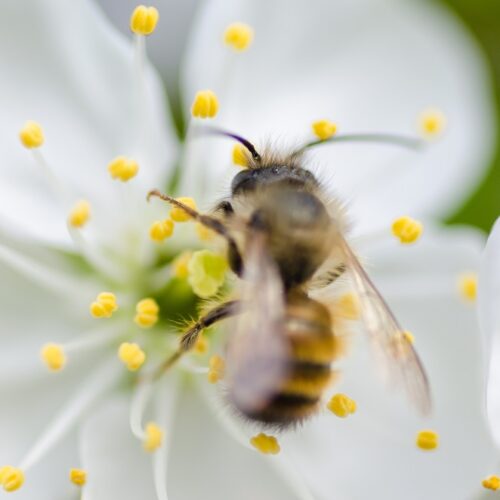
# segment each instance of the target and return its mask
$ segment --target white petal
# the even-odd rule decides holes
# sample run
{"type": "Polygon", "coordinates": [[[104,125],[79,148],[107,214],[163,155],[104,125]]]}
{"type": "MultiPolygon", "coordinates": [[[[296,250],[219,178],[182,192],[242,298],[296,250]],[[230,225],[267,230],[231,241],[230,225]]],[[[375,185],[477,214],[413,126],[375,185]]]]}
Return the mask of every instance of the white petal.
{"type": "Polygon", "coordinates": [[[478,300],[480,325],[486,338],[487,353],[489,354],[489,374],[487,396],[488,414],[493,434],[498,446],[500,443],[500,325],[500,220],[497,220],[488,240],[483,256],[479,278],[479,289],[478,300]]]}
{"type": "MultiPolygon", "coordinates": [[[[314,2],[277,0],[271,3],[263,0],[242,0],[230,3],[218,0],[206,4],[196,24],[185,70],[185,95],[187,108],[198,89],[211,88],[221,97],[217,123],[261,144],[267,140],[303,144],[311,139],[310,123],[322,117],[338,122],[341,132],[380,131],[414,134],[417,114],[429,105],[442,109],[449,118],[449,130],[441,141],[419,153],[403,151],[399,148],[357,144],[320,147],[311,154],[325,181],[351,206],[355,221],[361,229],[370,226],[374,220],[391,219],[401,213],[443,215],[457,207],[483,175],[492,151],[494,124],[484,63],[476,46],[462,26],[439,6],[421,2],[397,2],[386,0],[344,2],[327,0],[314,2]],[[236,20],[247,22],[255,28],[255,42],[245,54],[234,55],[220,42],[224,27],[236,20]]],[[[216,189],[230,174],[230,144],[210,138],[204,141],[205,156],[186,174],[188,187],[208,169],[207,182],[216,189]],[[217,145],[210,149],[206,142],[217,145]]],[[[207,186],[202,183],[198,189],[204,194],[207,186]]]]}
{"type": "MultiPolygon", "coordinates": [[[[434,398],[434,412],[428,420],[416,417],[402,398],[383,388],[378,378],[374,377],[373,364],[364,342],[354,342],[339,385],[333,388],[331,392],[343,392],[357,400],[358,411],[344,421],[328,414],[313,422],[291,443],[300,466],[325,500],[334,491],[351,500],[370,498],[389,500],[404,498],[409,500],[470,498],[478,489],[483,478],[491,473],[496,455],[484,415],[484,364],[481,342],[474,309],[461,302],[455,290],[455,275],[458,269],[477,265],[481,247],[476,235],[471,237],[461,229],[436,234],[429,228],[425,239],[410,249],[401,249],[401,253],[408,252],[408,268],[401,268],[396,251],[386,252],[385,262],[395,261],[393,273],[409,293],[395,294],[387,268],[385,274],[371,273],[404,327],[412,331],[415,337],[415,346],[427,370],[434,398]],[[414,443],[418,431],[427,427],[439,432],[440,444],[437,450],[430,452],[419,451],[414,443]],[[417,283],[417,293],[412,297],[414,271],[427,280],[428,294],[421,293],[421,283],[417,283]],[[444,283],[438,294],[433,293],[433,288],[441,279],[444,283]],[[439,269],[439,277],[433,277],[439,269]]],[[[372,254],[372,268],[377,269],[378,260],[372,254]]]]}
{"type": "Polygon", "coordinates": [[[175,153],[175,141],[166,118],[162,87],[151,69],[147,69],[147,83],[142,101],[137,76],[134,69],[133,46],[109,25],[92,2],[78,0],[69,4],[55,0],[43,2],[29,0],[25,2],[4,1],[0,8],[0,55],[4,70],[0,85],[0,105],[3,111],[0,120],[1,148],[0,187],[0,215],[20,231],[47,241],[60,243],[69,241],[65,224],[68,206],[61,206],[30,153],[21,146],[17,133],[26,120],[35,120],[43,125],[46,140],[41,152],[70,193],[71,201],[84,197],[92,203],[94,220],[110,218],[119,226],[123,216],[123,205],[128,194],[118,182],[111,180],[106,169],[108,163],[118,155],[131,156],[139,162],[141,169],[130,190],[138,190],[142,201],[147,190],[164,182],[175,153]]]}

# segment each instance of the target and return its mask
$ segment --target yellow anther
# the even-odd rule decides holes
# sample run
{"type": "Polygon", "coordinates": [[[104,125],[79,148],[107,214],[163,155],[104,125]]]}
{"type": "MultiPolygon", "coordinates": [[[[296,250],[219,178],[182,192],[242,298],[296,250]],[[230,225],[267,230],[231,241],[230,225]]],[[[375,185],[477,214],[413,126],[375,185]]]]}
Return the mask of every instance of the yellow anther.
{"type": "Polygon", "coordinates": [[[360,315],[360,305],[358,296],[354,292],[350,292],[345,294],[340,297],[335,305],[335,309],[336,313],[344,318],[354,320],[359,319],[360,315]]]}
{"type": "Polygon", "coordinates": [[[427,451],[436,449],[438,446],[439,438],[438,434],[434,431],[430,430],[423,430],[417,433],[416,443],[419,448],[427,451]]]}
{"type": "Polygon", "coordinates": [[[477,293],[478,281],[477,274],[472,272],[467,273],[462,273],[458,278],[457,284],[459,292],[461,296],[465,301],[472,302],[476,301],[477,293]]]}
{"type": "Polygon", "coordinates": [[[420,237],[423,231],[423,225],[418,221],[408,216],[402,216],[395,220],[392,225],[392,231],[393,235],[399,239],[401,243],[406,244],[410,244],[416,242],[420,237]]]}
{"type": "Polygon", "coordinates": [[[410,331],[406,330],[405,329],[402,333],[402,335],[405,339],[405,340],[411,344],[414,344],[415,341],[414,336],[410,331]]]}
{"type": "Polygon", "coordinates": [[[178,278],[183,279],[187,278],[189,274],[188,265],[190,260],[192,256],[192,252],[186,251],[181,254],[174,260],[172,264],[173,274],[178,278]]]}
{"type": "Polygon", "coordinates": [[[108,171],[113,179],[117,179],[125,182],[135,177],[139,169],[138,163],[134,160],[123,156],[119,156],[112,160],[108,165],[108,171]]]}
{"type": "Polygon", "coordinates": [[[261,433],[250,439],[250,444],[259,451],[264,454],[272,454],[274,455],[280,453],[280,447],[277,439],[273,436],[268,435],[261,433]]]}
{"type": "Polygon", "coordinates": [[[202,334],[200,334],[194,346],[194,351],[198,354],[204,354],[208,352],[209,346],[209,342],[207,338],[202,334]]]}
{"type": "Polygon", "coordinates": [[[2,485],[4,490],[8,492],[12,492],[18,490],[23,484],[25,479],[23,471],[18,468],[10,466],[4,466],[0,468],[0,485],[2,485]]]}
{"type": "Polygon", "coordinates": [[[497,475],[492,475],[482,481],[482,485],[484,488],[496,491],[500,488],[500,477],[496,476],[497,475]]]}
{"type": "Polygon", "coordinates": [[[93,317],[98,318],[110,318],[112,315],[118,308],[116,297],[113,293],[109,292],[102,292],[97,296],[96,301],[91,303],[90,308],[90,312],[93,317]]]}
{"type": "Polygon", "coordinates": [[[138,5],[134,10],[131,16],[130,21],[130,28],[133,33],[140,35],[149,35],[153,33],[156,27],[159,18],[159,14],[158,10],[154,7],[147,7],[143,5],[138,5]]]}
{"type": "Polygon", "coordinates": [[[142,366],[146,359],[146,356],[143,350],[135,343],[129,343],[125,342],[120,345],[118,352],[119,359],[123,362],[129,371],[136,371],[142,366]]]}
{"type": "Polygon", "coordinates": [[[88,201],[84,200],[79,200],[74,206],[70,212],[68,219],[68,223],[73,227],[79,228],[84,226],[90,217],[90,205],[88,201]]]}
{"type": "Polygon", "coordinates": [[[134,318],[135,323],[142,328],[149,328],[153,326],[157,323],[160,309],[157,303],[154,299],[150,298],[145,298],[137,303],[136,308],[136,314],[134,318]]]}
{"type": "Polygon", "coordinates": [[[213,240],[216,235],[216,233],[208,228],[204,225],[200,223],[196,223],[195,228],[198,237],[201,241],[206,242],[213,240]]]}
{"type": "Polygon", "coordinates": [[[163,430],[154,422],[151,422],[146,425],[145,432],[145,438],[143,442],[143,446],[146,452],[153,452],[159,448],[162,445],[164,434],[163,430]]]}
{"type": "Polygon", "coordinates": [[[202,298],[208,298],[216,294],[218,290],[225,280],[225,276],[228,265],[225,257],[208,250],[203,250],[194,252],[188,264],[188,273],[189,271],[188,281],[192,288],[195,294],[202,298]]]}
{"type": "Polygon", "coordinates": [[[436,109],[428,109],[419,114],[418,125],[419,129],[421,133],[424,137],[431,138],[435,137],[442,133],[446,126],[447,121],[445,115],[440,111],[436,109]]]}
{"type": "Polygon", "coordinates": [[[82,486],[86,484],[87,478],[87,473],[85,470],[81,469],[72,468],[69,473],[69,477],[71,482],[74,484],[78,486],[82,486]]]}
{"type": "Polygon", "coordinates": [[[254,30],[248,25],[240,22],[236,22],[229,25],[224,32],[224,43],[232,48],[237,51],[243,51],[247,49],[251,44],[253,40],[254,34],[254,30]]]}
{"type": "Polygon", "coordinates": [[[244,168],[248,168],[249,162],[248,153],[246,149],[243,145],[238,143],[234,145],[232,152],[232,160],[234,164],[244,168]]]}
{"type": "Polygon", "coordinates": [[[159,243],[172,236],[174,229],[174,223],[171,219],[167,219],[163,221],[157,221],[152,224],[150,228],[150,236],[152,240],[159,243]]]}
{"type": "Polygon", "coordinates": [[[357,407],[356,402],[344,394],[338,394],[334,395],[330,400],[327,405],[328,409],[337,416],[341,418],[344,418],[351,414],[355,413],[357,407]]]}
{"type": "Polygon", "coordinates": [[[325,140],[331,138],[337,131],[337,125],[325,119],[316,121],[312,124],[312,128],[315,135],[321,140],[325,140]]]}
{"type": "Polygon", "coordinates": [[[214,355],[210,358],[209,362],[208,381],[213,384],[216,383],[224,377],[225,371],[225,364],[224,359],[218,355],[214,355]]]}
{"type": "Polygon", "coordinates": [[[57,344],[50,343],[43,346],[40,352],[40,355],[42,360],[50,371],[56,372],[62,370],[66,363],[66,356],[64,350],[62,346],[57,344]]]}
{"type": "Polygon", "coordinates": [[[29,149],[36,148],[40,147],[44,142],[44,134],[41,125],[36,122],[32,121],[27,121],[22,128],[19,134],[20,139],[22,143],[25,147],[29,149]]]}
{"type": "MultiPolygon", "coordinates": [[[[185,222],[191,219],[191,217],[186,211],[181,208],[173,206],[171,209],[169,214],[171,219],[176,222],[185,222]]],[[[197,206],[194,199],[189,197],[178,197],[177,200],[192,209],[197,211],[197,206]]]]}
{"type": "Polygon", "coordinates": [[[214,92],[210,90],[204,90],[196,93],[191,109],[193,117],[204,118],[214,118],[218,112],[219,106],[218,99],[214,92]]]}

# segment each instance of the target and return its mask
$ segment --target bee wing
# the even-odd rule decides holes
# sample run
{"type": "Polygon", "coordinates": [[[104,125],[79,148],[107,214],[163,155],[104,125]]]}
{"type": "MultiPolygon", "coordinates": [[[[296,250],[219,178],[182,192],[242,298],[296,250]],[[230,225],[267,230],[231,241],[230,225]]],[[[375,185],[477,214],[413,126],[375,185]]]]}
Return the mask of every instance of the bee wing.
{"type": "Polygon", "coordinates": [[[424,368],[417,354],[408,338],[403,334],[403,330],[390,309],[345,240],[342,240],[341,245],[344,255],[347,268],[352,275],[352,281],[360,302],[362,319],[367,333],[388,372],[389,377],[397,383],[402,385],[419,412],[425,415],[431,411],[431,398],[429,384],[424,368]]]}
{"type": "Polygon", "coordinates": [[[257,234],[248,245],[244,260],[245,265],[242,283],[241,299],[242,309],[241,314],[237,317],[234,332],[230,334],[227,349],[227,380],[230,397],[238,408],[248,414],[259,411],[277,391],[286,378],[289,369],[290,349],[284,333],[285,317],[284,289],[277,267],[266,251],[264,236],[257,234]]]}

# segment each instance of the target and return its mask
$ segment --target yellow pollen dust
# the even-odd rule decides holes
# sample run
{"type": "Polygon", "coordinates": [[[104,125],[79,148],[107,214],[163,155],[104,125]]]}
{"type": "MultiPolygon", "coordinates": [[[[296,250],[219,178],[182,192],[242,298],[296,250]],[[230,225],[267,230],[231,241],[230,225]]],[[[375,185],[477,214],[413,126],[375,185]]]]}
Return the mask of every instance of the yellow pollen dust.
{"type": "Polygon", "coordinates": [[[249,164],[246,148],[240,143],[234,145],[232,152],[232,160],[234,164],[239,166],[243,168],[247,168],[249,164]]]}
{"type": "Polygon", "coordinates": [[[68,219],[68,222],[72,227],[79,228],[83,227],[86,224],[90,217],[91,212],[91,208],[89,202],[85,200],[79,200],[74,206],[70,212],[68,219]]]}
{"type": "Polygon", "coordinates": [[[312,125],[312,129],[315,135],[321,140],[326,140],[332,137],[337,131],[337,125],[325,119],[316,121],[312,125]]]}
{"type": "Polygon", "coordinates": [[[232,48],[236,51],[240,52],[245,50],[251,45],[254,36],[254,32],[252,28],[248,25],[240,22],[236,22],[231,24],[225,29],[224,34],[224,43],[232,48]]]}
{"type": "Polygon", "coordinates": [[[392,225],[392,231],[393,235],[399,239],[402,244],[410,244],[416,242],[420,237],[423,231],[423,225],[418,221],[408,216],[402,216],[395,220],[392,225]]]}
{"type": "Polygon", "coordinates": [[[496,491],[500,489],[500,477],[496,476],[497,475],[492,475],[482,481],[482,485],[484,488],[496,491]]]}
{"type": "Polygon", "coordinates": [[[221,356],[217,355],[213,355],[209,361],[209,370],[207,375],[209,383],[215,384],[224,377],[225,371],[225,364],[224,360],[221,356]]]}
{"type": "Polygon", "coordinates": [[[129,343],[125,342],[120,345],[118,352],[119,359],[123,362],[129,371],[136,371],[142,366],[146,359],[146,356],[143,350],[135,343],[129,343]]]}
{"type": "Polygon", "coordinates": [[[163,441],[164,433],[160,427],[154,422],[151,422],[146,425],[145,432],[145,438],[143,442],[143,446],[145,451],[149,452],[153,452],[161,446],[163,441]]]}
{"type": "Polygon", "coordinates": [[[109,292],[101,292],[97,297],[95,301],[91,303],[90,308],[90,312],[93,317],[98,318],[110,318],[112,315],[118,308],[116,297],[113,293],[109,292]]]}
{"type": "Polygon", "coordinates": [[[414,336],[410,331],[406,330],[405,329],[402,333],[403,338],[409,343],[413,345],[415,341],[414,336]]]}
{"type": "MultiPolygon", "coordinates": [[[[191,219],[191,217],[186,211],[181,208],[173,206],[171,209],[169,214],[171,219],[176,222],[185,222],[191,219]]],[[[186,205],[193,210],[197,210],[197,206],[195,200],[189,197],[180,197],[176,199],[176,200],[186,205]]]]}
{"type": "Polygon", "coordinates": [[[77,486],[82,486],[86,484],[87,478],[87,473],[85,470],[81,469],[72,468],[69,473],[69,477],[71,482],[77,486]]]}
{"type": "Polygon", "coordinates": [[[37,148],[43,145],[44,141],[44,134],[41,125],[36,122],[32,121],[27,121],[24,125],[19,133],[19,137],[22,143],[26,148],[30,149],[37,148]]]}
{"type": "Polygon", "coordinates": [[[470,302],[475,302],[477,295],[478,279],[476,273],[470,272],[468,273],[462,273],[458,278],[457,284],[460,295],[465,301],[470,302]]]}
{"type": "Polygon", "coordinates": [[[327,408],[333,413],[340,418],[344,418],[356,412],[357,407],[356,402],[344,394],[338,394],[334,395],[327,404],[327,408]]]}
{"type": "Polygon", "coordinates": [[[213,240],[216,235],[216,233],[208,228],[204,225],[200,223],[196,223],[195,228],[196,233],[199,239],[203,242],[207,242],[213,240]]]}
{"type": "Polygon", "coordinates": [[[138,302],[136,306],[136,314],[134,318],[134,322],[141,328],[149,328],[153,326],[157,323],[160,309],[157,303],[154,299],[150,298],[145,298],[138,302]]]}
{"type": "Polygon", "coordinates": [[[350,292],[345,294],[340,297],[335,305],[335,309],[336,313],[345,318],[353,320],[359,319],[361,310],[358,296],[354,292],[350,292]]]}
{"type": "Polygon", "coordinates": [[[171,219],[167,219],[163,221],[157,221],[152,224],[149,231],[150,237],[154,242],[161,243],[166,239],[171,237],[173,233],[174,229],[174,223],[171,219]]]}
{"type": "Polygon", "coordinates": [[[279,444],[277,440],[274,436],[267,435],[263,433],[258,434],[250,439],[250,444],[259,451],[264,454],[270,454],[274,455],[280,453],[280,448],[279,444]]]}
{"type": "Polygon", "coordinates": [[[418,123],[418,127],[422,135],[427,138],[434,138],[439,135],[443,132],[446,126],[447,121],[445,115],[440,110],[434,109],[427,109],[419,115],[418,123]]]}
{"type": "Polygon", "coordinates": [[[107,168],[109,173],[113,179],[117,179],[123,182],[126,182],[136,176],[138,172],[139,168],[138,163],[134,160],[123,156],[119,156],[114,159],[109,163],[107,168]]]}
{"type": "Polygon", "coordinates": [[[219,108],[219,104],[218,99],[216,95],[213,91],[209,90],[203,90],[197,92],[194,99],[191,110],[193,117],[202,118],[204,119],[209,118],[214,118],[217,114],[219,108]]]}
{"type": "Polygon", "coordinates": [[[23,484],[25,479],[23,471],[18,468],[10,466],[4,466],[0,468],[0,484],[6,492],[12,492],[18,490],[23,484]]]}
{"type": "Polygon", "coordinates": [[[194,349],[195,353],[200,354],[204,354],[208,352],[209,346],[209,342],[207,338],[202,334],[200,334],[194,346],[194,349]]]}
{"type": "Polygon", "coordinates": [[[174,260],[172,265],[173,271],[174,276],[180,279],[186,279],[189,274],[189,268],[188,266],[190,259],[191,261],[192,253],[193,252],[187,251],[181,254],[174,260]]]}
{"type": "Polygon", "coordinates": [[[42,360],[50,371],[56,372],[62,370],[66,363],[67,359],[62,346],[54,343],[50,343],[43,346],[41,350],[40,355],[42,360]]]}
{"type": "Polygon", "coordinates": [[[417,433],[416,444],[420,449],[427,451],[433,450],[437,448],[439,443],[439,438],[438,434],[434,431],[430,430],[423,430],[417,433]]]}
{"type": "Polygon", "coordinates": [[[158,10],[154,7],[147,7],[143,5],[138,5],[134,10],[131,16],[130,21],[130,28],[132,32],[138,35],[142,35],[146,36],[152,34],[156,27],[159,18],[159,14],[158,10]]]}

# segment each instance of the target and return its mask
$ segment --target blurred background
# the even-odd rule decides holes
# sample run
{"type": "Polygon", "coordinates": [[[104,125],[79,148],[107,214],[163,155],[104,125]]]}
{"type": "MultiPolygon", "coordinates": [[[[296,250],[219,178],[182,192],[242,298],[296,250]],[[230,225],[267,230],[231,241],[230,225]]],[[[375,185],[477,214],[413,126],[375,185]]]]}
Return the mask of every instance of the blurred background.
{"type": "MultiPolygon", "coordinates": [[[[155,62],[157,67],[162,69],[162,75],[166,83],[169,99],[179,134],[182,135],[184,127],[183,118],[180,111],[180,99],[177,80],[179,60],[185,46],[197,5],[204,0],[150,0],[147,4],[157,6],[161,12],[173,13],[169,16],[160,16],[161,27],[167,35],[168,42],[163,45],[151,44],[148,49],[149,56],[155,62]],[[169,65],[164,65],[167,59],[169,65]]],[[[437,3],[445,6],[461,20],[476,40],[489,64],[494,91],[494,102],[498,123],[500,123],[500,0],[417,0],[437,3]]],[[[487,174],[478,189],[469,198],[462,207],[445,222],[452,224],[469,224],[489,232],[495,220],[500,214],[500,126],[497,132],[496,150],[487,174]]],[[[125,33],[129,34],[128,25],[130,13],[137,4],[137,0],[98,0],[116,26],[125,33]]]]}

